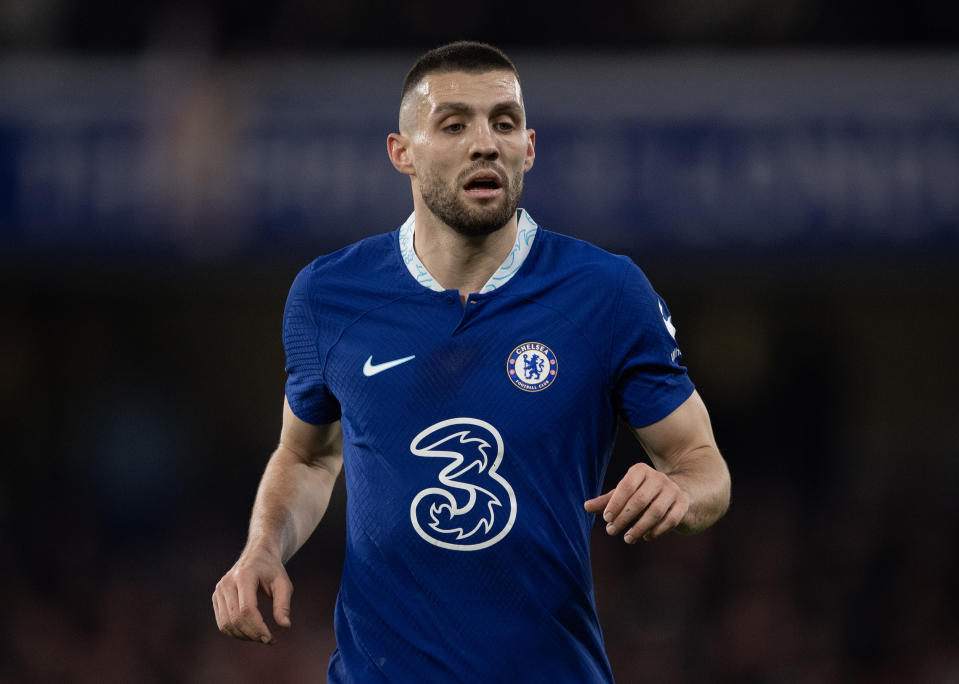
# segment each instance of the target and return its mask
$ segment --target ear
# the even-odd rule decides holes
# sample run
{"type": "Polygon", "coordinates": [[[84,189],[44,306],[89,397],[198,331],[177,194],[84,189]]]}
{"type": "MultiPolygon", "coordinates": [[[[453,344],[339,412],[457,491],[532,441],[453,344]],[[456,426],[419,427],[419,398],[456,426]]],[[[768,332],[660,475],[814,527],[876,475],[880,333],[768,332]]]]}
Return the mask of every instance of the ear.
{"type": "Polygon", "coordinates": [[[528,129],[527,132],[528,139],[525,159],[524,162],[524,171],[529,171],[533,166],[535,155],[534,145],[535,145],[535,129],[528,129]]]}
{"type": "Polygon", "coordinates": [[[406,136],[396,133],[391,133],[388,137],[387,142],[388,154],[391,162],[396,169],[401,173],[412,176],[415,174],[409,147],[409,140],[406,136]]]}

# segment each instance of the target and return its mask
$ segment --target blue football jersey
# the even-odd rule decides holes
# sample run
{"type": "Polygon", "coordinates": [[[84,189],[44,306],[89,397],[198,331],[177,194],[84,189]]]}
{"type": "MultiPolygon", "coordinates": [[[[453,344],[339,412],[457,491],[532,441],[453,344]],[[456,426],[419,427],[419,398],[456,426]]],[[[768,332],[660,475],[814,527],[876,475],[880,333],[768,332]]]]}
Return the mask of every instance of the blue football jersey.
{"type": "Polygon", "coordinates": [[[315,425],[342,419],[347,505],[346,553],[335,614],[337,646],[328,670],[329,682],[607,682],[612,680],[594,603],[588,543],[594,516],[585,513],[582,502],[599,494],[615,438],[618,415],[637,428],[665,417],[689,397],[694,388],[681,365],[668,310],[640,270],[627,257],[615,256],[585,242],[538,228],[522,210],[519,223],[527,228],[525,258],[504,265],[506,277],[470,297],[464,308],[456,291],[444,291],[410,266],[400,230],[372,237],[314,261],[296,277],[287,302],[284,323],[288,401],[296,416],[315,425]]]}

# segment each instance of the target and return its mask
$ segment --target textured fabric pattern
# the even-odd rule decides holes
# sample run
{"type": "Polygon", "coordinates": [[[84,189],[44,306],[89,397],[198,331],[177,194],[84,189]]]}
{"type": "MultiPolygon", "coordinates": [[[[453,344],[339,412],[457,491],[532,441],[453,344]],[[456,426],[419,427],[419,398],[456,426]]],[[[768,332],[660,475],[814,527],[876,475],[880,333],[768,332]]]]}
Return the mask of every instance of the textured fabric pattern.
{"type": "Polygon", "coordinates": [[[329,682],[607,682],[612,680],[593,599],[589,546],[593,516],[584,513],[583,502],[599,493],[615,439],[618,414],[637,426],[660,419],[687,399],[693,388],[679,360],[664,304],[632,261],[539,227],[525,254],[508,264],[509,277],[493,290],[473,295],[465,308],[456,294],[428,288],[408,268],[401,228],[317,259],[295,279],[287,305],[288,400],[297,416],[314,423],[335,414],[342,419],[347,500],[346,554],[335,616],[337,647],[328,671],[329,682]]]}

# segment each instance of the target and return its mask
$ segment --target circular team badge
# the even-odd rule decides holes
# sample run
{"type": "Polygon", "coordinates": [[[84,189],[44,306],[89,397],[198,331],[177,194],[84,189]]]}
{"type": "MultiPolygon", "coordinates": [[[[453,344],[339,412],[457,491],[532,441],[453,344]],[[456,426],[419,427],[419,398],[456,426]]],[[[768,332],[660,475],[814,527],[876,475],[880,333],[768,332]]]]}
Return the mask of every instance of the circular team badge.
{"type": "Polygon", "coordinates": [[[508,377],[515,386],[522,390],[529,392],[537,392],[543,390],[553,383],[557,376],[558,366],[556,357],[550,348],[538,342],[527,342],[516,347],[509,356],[507,363],[507,369],[508,377]]]}

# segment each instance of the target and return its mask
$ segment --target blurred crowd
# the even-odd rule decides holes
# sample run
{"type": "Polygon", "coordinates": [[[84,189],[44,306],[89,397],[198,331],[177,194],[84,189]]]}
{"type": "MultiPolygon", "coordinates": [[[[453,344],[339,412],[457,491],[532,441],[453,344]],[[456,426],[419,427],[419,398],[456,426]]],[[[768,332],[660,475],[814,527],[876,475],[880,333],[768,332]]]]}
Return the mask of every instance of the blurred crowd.
{"type": "MultiPolygon", "coordinates": [[[[959,340],[959,322],[942,319],[959,304],[955,273],[889,268],[881,279],[849,267],[811,272],[794,264],[773,277],[757,268],[648,269],[670,303],[691,372],[712,410],[715,428],[733,474],[733,504],[728,516],[704,534],[629,547],[598,532],[593,542],[597,601],[617,682],[947,683],[959,681],[959,565],[955,406],[949,379],[957,376],[950,346],[959,340]]],[[[2,281],[4,474],[0,484],[0,634],[0,682],[303,682],[320,680],[334,645],[331,621],[342,555],[344,492],[339,484],[329,516],[288,567],[295,585],[292,631],[281,631],[274,647],[236,642],[216,631],[210,601],[213,585],[240,552],[255,485],[278,431],[283,377],[278,323],[285,290],[297,263],[238,268],[118,268],[6,271],[2,281]]],[[[612,481],[642,454],[625,431],[607,473],[612,481]]]]}
{"type": "Polygon", "coordinates": [[[832,45],[860,44],[889,45],[947,44],[959,37],[954,5],[928,0],[907,4],[883,1],[866,4],[853,0],[783,0],[774,4],[757,0],[732,0],[720,3],[684,0],[667,3],[644,0],[563,5],[537,0],[510,7],[509,11],[449,12],[427,2],[392,3],[279,0],[269,3],[249,0],[227,3],[210,0],[167,2],[148,0],[118,4],[101,0],[1,0],[0,5],[0,47],[18,50],[64,50],[94,53],[139,51],[150,45],[190,48],[204,47],[220,53],[243,54],[262,52],[327,52],[343,49],[381,50],[385,47],[413,46],[424,52],[425,46],[458,38],[482,39],[511,48],[539,47],[582,48],[656,47],[682,45],[768,46],[805,44],[832,45]]]}
{"type": "MultiPolygon", "coordinates": [[[[23,110],[0,97],[0,246],[0,580],[0,683],[320,682],[334,644],[331,622],[342,555],[345,493],[340,482],[326,520],[288,566],[294,583],[293,626],[272,648],[237,642],[217,632],[210,600],[215,583],[241,550],[257,480],[278,435],[284,376],[279,327],[287,286],[313,254],[301,254],[296,212],[279,211],[260,238],[276,248],[263,254],[232,252],[222,245],[239,240],[237,215],[222,211],[230,173],[253,171],[279,181],[247,193],[265,197],[273,187],[324,206],[360,187],[380,188],[383,170],[343,163],[340,147],[317,145],[309,157],[334,164],[291,165],[299,139],[253,148],[245,165],[227,155],[238,115],[216,63],[276,52],[317,58],[299,78],[324,78],[323,54],[417,53],[452,38],[479,38],[513,49],[546,48],[546,54],[702,47],[934,48],[952,54],[959,31],[955,5],[927,0],[910,3],[809,0],[592,3],[561,7],[538,0],[496,11],[440,12],[427,3],[251,2],[108,3],[103,0],[0,0],[0,74],[29,100],[23,110]],[[117,234],[82,216],[44,234],[44,218],[74,211],[53,189],[59,177],[88,214],[90,179],[83,144],[117,188],[147,185],[184,245],[178,259],[110,251],[123,236],[153,230],[127,192],[104,193],[117,234]],[[149,109],[145,175],[130,167],[129,124],[99,131],[84,119],[92,89],[109,97],[95,105],[123,118],[126,96],[149,109]],[[176,70],[147,70],[146,86],[131,95],[98,55],[150,55],[183,50],[176,70]],[[35,251],[20,250],[19,223],[41,233],[35,251]],[[52,72],[70,88],[46,91],[31,75],[52,72]],[[15,213],[25,192],[37,216],[15,213]],[[56,132],[71,115],[78,121],[69,137],[56,132]],[[81,239],[57,250],[68,228],[81,239]],[[313,174],[321,166],[345,185],[313,174]],[[73,72],[70,55],[87,60],[73,72]],[[95,250],[73,249],[88,238],[95,250]]],[[[718,216],[700,216],[705,237],[696,255],[658,253],[635,235],[635,258],[670,304],[687,364],[708,406],[734,481],[730,514],[705,534],[628,547],[597,532],[593,543],[596,596],[617,682],[767,684],[952,684],[959,681],[959,413],[954,386],[959,374],[959,271],[956,267],[955,177],[956,126],[950,97],[926,96],[955,73],[948,59],[928,82],[901,71],[887,54],[878,79],[873,65],[863,109],[886,106],[888,117],[851,124],[830,100],[859,98],[857,65],[809,106],[834,118],[811,119],[811,133],[837,133],[841,148],[819,145],[806,175],[847,169],[812,186],[812,199],[783,187],[807,230],[802,248],[770,239],[766,252],[735,253],[705,239],[718,216]],[[815,248],[836,226],[822,219],[821,187],[843,198],[833,214],[902,227],[865,253],[850,238],[828,255],[815,248]],[[912,105],[885,97],[876,83],[897,73],[921,95],[912,105]],[[908,232],[918,225],[940,240],[924,252],[908,232]],[[869,185],[867,171],[880,162],[887,185],[869,185]],[[866,156],[874,132],[884,146],[877,160],[866,156]]],[[[701,113],[687,87],[706,103],[749,76],[748,63],[734,63],[717,87],[709,70],[690,86],[682,62],[672,71],[646,73],[650,89],[670,73],[672,94],[693,122],[701,113]]],[[[680,162],[719,149],[736,156],[739,137],[717,147],[730,117],[710,109],[711,126],[675,137],[673,149],[680,162]]],[[[268,98],[291,123],[287,101],[315,111],[324,89],[310,100],[278,83],[268,98]]],[[[642,453],[624,432],[607,475],[613,482],[642,453]]],[[[760,79],[756,103],[788,111],[787,85],[772,93],[760,79]]],[[[738,165],[762,181],[777,177],[774,155],[738,165]]],[[[610,157],[581,145],[598,170],[591,181],[602,191],[610,157]]],[[[310,226],[310,240],[345,243],[335,226],[310,226]]],[[[707,206],[740,206],[755,220],[755,194],[707,206]]],[[[810,135],[785,141],[791,151],[832,139],[810,135]]],[[[577,106],[559,92],[542,109],[577,106]]],[[[683,184],[672,207],[680,213],[691,191],[683,184]]],[[[760,143],[778,134],[759,120],[760,143]]],[[[540,204],[549,205],[549,183],[540,183],[540,204]]]]}
{"type": "MultiPolygon", "coordinates": [[[[696,538],[671,537],[657,544],[624,551],[600,536],[593,541],[598,600],[609,652],[618,682],[843,683],[867,682],[947,684],[959,680],[959,625],[955,619],[956,525],[929,504],[900,522],[879,499],[868,507],[830,506],[829,513],[774,497],[763,501],[738,500],[729,517],[714,530],[696,538]]],[[[5,563],[17,565],[2,585],[4,638],[0,653],[0,681],[13,683],[244,682],[320,682],[334,644],[331,621],[340,554],[336,543],[320,540],[323,535],[340,538],[328,524],[290,566],[295,588],[292,631],[277,630],[275,647],[234,641],[216,631],[209,600],[212,586],[240,547],[234,525],[215,526],[211,515],[160,542],[141,539],[119,548],[102,539],[80,511],[60,510],[54,533],[32,543],[47,549],[4,548],[5,563]]]]}

